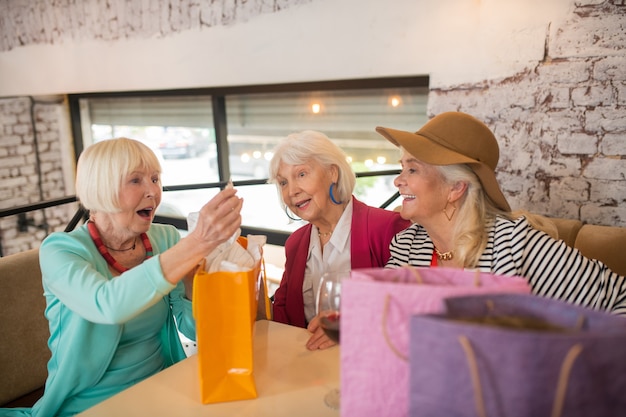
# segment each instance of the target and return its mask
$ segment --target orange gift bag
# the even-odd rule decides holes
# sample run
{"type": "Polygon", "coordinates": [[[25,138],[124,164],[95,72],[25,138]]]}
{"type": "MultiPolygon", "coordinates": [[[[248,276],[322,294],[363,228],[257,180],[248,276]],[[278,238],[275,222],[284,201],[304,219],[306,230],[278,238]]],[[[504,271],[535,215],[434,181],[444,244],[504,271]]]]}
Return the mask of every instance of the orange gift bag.
{"type": "MultiPolygon", "coordinates": [[[[212,403],[256,398],[257,394],[254,377],[253,356],[253,335],[254,323],[257,318],[270,318],[270,308],[265,279],[262,256],[261,244],[257,249],[257,253],[252,266],[240,270],[228,267],[216,270],[205,263],[196,271],[194,281],[193,312],[196,323],[201,401],[205,404],[212,403]]],[[[248,239],[239,236],[237,243],[244,249],[248,249],[248,239]]]]}

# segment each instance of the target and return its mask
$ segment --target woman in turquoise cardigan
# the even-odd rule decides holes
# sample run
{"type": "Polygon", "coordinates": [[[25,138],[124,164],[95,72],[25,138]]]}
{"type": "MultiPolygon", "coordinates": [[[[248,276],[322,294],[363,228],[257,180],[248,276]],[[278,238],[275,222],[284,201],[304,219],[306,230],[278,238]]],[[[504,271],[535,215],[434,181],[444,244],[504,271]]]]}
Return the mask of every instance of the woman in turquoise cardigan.
{"type": "Polygon", "coordinates": [[[286,259],[285,270],[279,287],[274,294],[273,317],[276,321],[307,328],[312,333],[306,345],[311,350],[327,348],[335,344],[322,331],[315,313],[315,301],[319,279],[323,273],[346,271],[359,268],[383,267],[390,256],[389,245],[394,235],[408,227],[410,222],[402,219],[398,213],[366,205],[352,196],[356,179],[344,152],[325,135],[315,131],[304,131],[290,135],[276,147],[270,165],[270,179],[277,185],[284,208],[309,223],[294,232],[287,240],[285,245],[286,259]]]}
{"type": "Polygon", "coordinates": [[[153,152],[140,142],[124,138],[119,138],[95,143],[83,152],[78,162],[76,188],[79,201],[90,213],[89,221],[70,233],[56,232],[46,238],[40,248],[40,262],[47,305],[45,315],[49,321],[51,358],[48,364],[48,376],[43,397],[31,408],[0,409],[0,416],[70,416],[80,412],[185,358],[177,330],[195,341],[195,327],[191,307],[194,269],[199,262],[221,243],[233,235],[240,226],[242,201],[233,189],[223,190],[201,209],[197,226],[187,237],[181,239],[177,229],[168,225],[151,224],[161,199],[160,164],[153,152]]]}

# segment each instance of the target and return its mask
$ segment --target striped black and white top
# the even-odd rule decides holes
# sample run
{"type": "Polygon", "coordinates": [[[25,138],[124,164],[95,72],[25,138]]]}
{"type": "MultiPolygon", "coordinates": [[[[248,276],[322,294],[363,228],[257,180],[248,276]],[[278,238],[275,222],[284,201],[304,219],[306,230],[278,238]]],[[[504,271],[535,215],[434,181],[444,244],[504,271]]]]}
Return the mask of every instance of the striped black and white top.
{"type": "MultiPolygon", "coordinates": [[[[556,240],[545,233],[532,227],[524,217],[512,221],[499,216],[489,227],[489,234],[487,246],[480,258],[476,269],[499,275],[523,277],[527,279],[534,294],[562,300],[585,306],[618,314],[626,314],[626,278],[613,272],[602,262],[586,258],[576,249],[572,248],[560,240],[556,240]]],[[[390,245],[391,257],[386,266],[392,268],[408,265],[420,267],[430,267],[434,246],[425,229],[418,224],[414,224],[395,236],[390,245]]]]}

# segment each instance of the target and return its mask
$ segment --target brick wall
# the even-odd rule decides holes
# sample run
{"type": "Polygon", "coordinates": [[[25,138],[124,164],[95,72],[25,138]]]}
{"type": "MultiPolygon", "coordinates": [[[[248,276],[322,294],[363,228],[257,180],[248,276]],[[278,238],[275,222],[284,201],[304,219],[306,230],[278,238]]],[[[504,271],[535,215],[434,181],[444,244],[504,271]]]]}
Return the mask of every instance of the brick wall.
{"type": "MultiPolygon", "coordinates": [[[[63,130],[60,125],[67,122],[64,117],[63,103],[55,102],[38,102],[29,98],[8,98],[0,100],[0,208],[5,209],[64,197],[68,195],[62,164],[61,146],[62,142],[61,134],[63,130]]],[[[39,246],[42,239],[51,231],[63,230],[77,208],[75,202],[58,207],[34,211],[27,214],[26,218],[30,225],[20,231],[17,215],[0,218],[0,240],[3,256],[39,246]]]]}
{"type": "MultiPolygon", "coordinates": [[[[580,219],[589,223],[626,226],[626,0],[579,0],[573,4],[571,15],[550,27],[546,34],[544,59],[508,78],[433,87],[429,97],[429,111],[431,115],[450,110],[466,111],[483,120],[493,128],[502,148],[498,176],[504,191],[514,208],[523,208],[547,215],[580,219]]],[[[63,103],[35,103],[32,108],[29,97],[0,98],[0,207],[6,208],[73,194],[70,180],[63,170],[59,156],[73,161],[73,152],[61,151],[71,140],[63,131],[63,125],[68,123],[63,103]],[[41,161],[41,179],[36,168],[37,154],[41,161]]],[[[236,2],[225,0],[208,7],[206,2],[159,2],[158,23],[144,21],[151,11],[140,13],[142,27],[128,25],[116,16],[128,16],[127,1],[107,1],[106,26],[73,24],[84,20],[68,19],[78,12],[85,13],[104,3],[89,1],[79,10],[57,11],[56,7],[72,7],[56,5],[47,13],[48,19],[33,19],[30,32],[23,24],[20,31],[3,30],[0,50],[8,50],[23,44],[48,44],[74,37],[112,40],[136,37],[161,36],[188,30],[210,30],[211,25],[235,24],[259,13],[276,12],[287,6],[314,0],[296,0],[236,2]]],[[[37,246],[46,231],[32,226],[25,232],[18,231],[16,216],[0,219],[0,236],[4,255],[37,246]]],[[[33,224],[48,224],[48,231],[63,229],[75,211],[74,206],[33,213],[33,224]]],[[[25,17],[24,4],[1,2],[0,19],[16,21],[25,17]]],[[[38,8],[40,17],[49,3],[42,0],[28,3],[31,10],[38,8]]]]}
{"type": "Polygon", "coordinates": [[[7,51],[25,45],[62,43],[64,41],[94,39],[112,41],[137,38],[166,37],[183,31],[205,29],[216,26],[225,26],[243,22],[257,15],[276,12],[298,5],[308,3],[313,0],[175,0],[143,1],[111,0],[104,2],[100,0],[83,0],[79,2],[52,2],[48,0],[29,0],[25,2],[0,1],[0,29],[0,51],[7,51]]]}
{"type": "Polygon", "coordinates": [[[558,27],[552,27],[546,38],[545,58],[534,67],[508,78],[469,85],[458,85],[430,90],[429,113],[433,115],[450,110],[463,111],[474,115],[490,125],[499,141],[501,149],[498,177],[512,208],[523,208],[546,215],[578,219],[597,224],[626,226],[626,6],[624,1],[579,1],[572,16],[558,27]]]}

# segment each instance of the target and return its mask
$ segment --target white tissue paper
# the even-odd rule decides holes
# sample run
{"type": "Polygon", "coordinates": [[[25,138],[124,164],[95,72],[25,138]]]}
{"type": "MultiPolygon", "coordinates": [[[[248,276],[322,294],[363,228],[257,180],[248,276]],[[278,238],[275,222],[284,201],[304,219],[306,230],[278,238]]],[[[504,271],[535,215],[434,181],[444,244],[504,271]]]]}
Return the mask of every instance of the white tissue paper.
{"type": "MultiPolygon", "coordinates": [[[[266,241],[266,236],[262,235],[248,235],[247,249],[245,249],[236,241],[241,232],[239,228],[227,241],[221,244],[205,257],[206,261],[205,267],[207,272],[226,271],[235,272],[248,270],[254,267],[256,261],[260,260],[262,256],[262,248],[266,241]]],[[[193,212],[187,216],[188,229],[191,233],[195,228],[199,213],[193,212]]]]}

